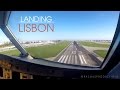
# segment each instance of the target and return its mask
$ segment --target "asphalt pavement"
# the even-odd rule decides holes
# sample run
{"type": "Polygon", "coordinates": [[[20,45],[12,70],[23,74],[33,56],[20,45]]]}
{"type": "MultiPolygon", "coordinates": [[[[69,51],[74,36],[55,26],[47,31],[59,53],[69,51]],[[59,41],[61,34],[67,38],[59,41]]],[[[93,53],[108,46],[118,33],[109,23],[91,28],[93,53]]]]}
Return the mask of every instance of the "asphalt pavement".
{"type": "Polygon", "coordinates": [[[62,54],[57,57],[55,61],[60,62],[58,63],[72,64],[77,65],[92,66],[98,66],[102,63],[96,56],[92,54],[84,48],[78,44],[78,43],[74,41],[75,42],[72,42],[69,46],[62,54]]]}

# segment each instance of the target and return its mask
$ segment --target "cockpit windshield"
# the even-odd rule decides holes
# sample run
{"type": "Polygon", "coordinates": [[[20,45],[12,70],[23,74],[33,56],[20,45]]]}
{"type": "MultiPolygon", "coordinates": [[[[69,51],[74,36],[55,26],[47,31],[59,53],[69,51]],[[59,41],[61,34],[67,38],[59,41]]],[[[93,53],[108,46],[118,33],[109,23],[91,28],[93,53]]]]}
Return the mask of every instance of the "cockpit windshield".
{"type": "MultiPolygon", "coordinates": [[[[88,66],[100,66],[104,59],[110,46],[116,29],[119,13],[120,12],[114,11],[12,11],[8,22],[8,26],[15,36],[20,43],[31,56],[36,59],[42,59],[60,63],[65,64],[73,65],[88,66]]],[[[11,48],[0,52],[1,53],[14,56],[19,56],[20,52],[15,48],[11,48]]],[[[11,42],[7,39],[2,39],[6,36],[1,36],[1,30],[0,33],[0,49],[1,49],[6,47],[6,43],[12,47],[14,47],[14,45],[9,43],[11,42]]]]}

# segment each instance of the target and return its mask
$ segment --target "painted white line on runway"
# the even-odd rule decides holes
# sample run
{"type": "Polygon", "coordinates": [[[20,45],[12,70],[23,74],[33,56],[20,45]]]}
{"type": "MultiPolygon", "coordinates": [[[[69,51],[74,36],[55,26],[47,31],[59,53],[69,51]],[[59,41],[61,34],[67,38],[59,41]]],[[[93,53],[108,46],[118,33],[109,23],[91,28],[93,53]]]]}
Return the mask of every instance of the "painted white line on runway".
{"type": "Polygon", "coordinates": [[[73,53],[75,51],[72,51],[72,55],[73,53]]]}
{"type": "Polygon", "coordinates": [[[77,52],[77,48],[76,46],[76,50],[77,52]]]}
{"type": "Polygon", "coordinates": [[[81,62],[82,65],[83,63],[83,59],[82,61],[81,55],[78,55],[81,62]]]}
{"type": "Polygon", "coordinates": [[[70,54],[68,61],[68,64],[70,64],[71,56],[70,54]]]}
{"type": "Polygon", "coordinates": [[[81,55],[85,64],[87,64],[87,63],[83,55],[81,55]]]}
{"type": "Polygon", "coordinates": [[[66,55],[65,54],[61,61],[61,63],[63,63],[65,59],[66,55]]]}
{"type": "Polygon", "coordinates": [[[75,54],[75,64],[77,64],[77,56],[75,54]]]}
{"type": "Polygon", "coordinates": [[[72,59],[71,64],[75,64],[73,63],[74,59],[74,55],[72,55],[72,59]]]}
{"type": "Polygon", "coordinates": [[[76,51],[72,51],[72,54],[76,54],[76,51]]]}
{"type": "Polygon", "coordinates": [[[68,59],[68,55],[67,55],[65,60],[64,63],[66,63],[68,59]]]}
{"type": "Polygon", "coordinates": [[[62,55],[57,62],[60,62],[63,57],[63,55],[62,55]]]}

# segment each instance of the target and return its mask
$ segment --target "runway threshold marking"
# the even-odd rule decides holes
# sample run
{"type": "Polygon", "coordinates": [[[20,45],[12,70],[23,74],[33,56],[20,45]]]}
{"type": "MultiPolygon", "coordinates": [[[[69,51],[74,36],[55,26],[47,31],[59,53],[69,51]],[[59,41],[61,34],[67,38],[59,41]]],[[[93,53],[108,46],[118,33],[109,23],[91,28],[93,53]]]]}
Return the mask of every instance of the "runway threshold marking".
{"type": "Polygon", "coordinates": [[[77,61],[77,56],[75,54],[75,64],[79,63],[77,61]]]}
{"type": "Polygon", "coordinates": [[[81,62],[82,65],[83,63],[83,61],[81,55],[78,55],[81,62]]]}
{"type": "Polygon", "coordinates": [[[70,64],[71,56],[70,54],[68,61],[68,64],[70,64]]]}
{"type": "Polygon", "coordinates": [[[74,58],[73,54],[72,56],[72,59],[71,64],[73,64],[74,58]]]}
{"type": "Polygon", "coordinates": [[[65,54],[61,61],[61,63],[63,63],[65,59],[66,55],[65,54]]]}
{"type": "Polygon", "coordinates": [[[87,64],[87,63],[83,55],[81,55],[85,64],[87,64]]]}
{"type": "Polygon", "coordinates": [[[64,63],[66,63],[68,59],[68,55],[67,54],[65,61],[64,59],[64,63]]]}
{"type": "Polygon", "coordinates": [[[58,62],[60,62],[62,60],[63,56],[63,55],[59,58],[58,62]]]}

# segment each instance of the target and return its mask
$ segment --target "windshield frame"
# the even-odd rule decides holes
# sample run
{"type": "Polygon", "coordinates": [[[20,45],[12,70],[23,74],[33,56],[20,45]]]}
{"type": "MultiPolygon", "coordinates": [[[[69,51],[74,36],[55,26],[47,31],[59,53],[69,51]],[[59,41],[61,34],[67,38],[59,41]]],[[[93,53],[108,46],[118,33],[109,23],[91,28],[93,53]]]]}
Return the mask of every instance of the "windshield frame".
{"type": "MultiPolygon", "coordinates": [[[[115,33],[111,44],[106,56],[104,59],[104,60],[100,66],[96,67],[92,68],[94,67],[89,67],[89,65],[87,69],[86,66],[85,68],[81,68],[85,66],[81,66],[80,66],[76,68],[77,70],[77,68],[85,70],[88,70],[88,68],[90,68],[94,69],[95,71],[95,69],[100,70],[104,68],[109,61],[116,49],[118,45],[120,40],[119,41],[120,33],[120,26],[119,28],[120,20],[120,13],[119,15],[116,31],[115,29],[115,33]]],[[[59,64],[60,65],[73,66],[73,67],[70,68],[76,67],[76,65],[69,65],[63,64],[59,64]]],[[[7,20],[6,19],[7,18],[8,18],[7,21],[8,22],[10,14],[9,16],[5,16],[7,17],[3,19],[7,20]]],[[[56,63],[57,64],[56,62],[52,62],[50,61],[52,63],[56,63]]],[[[49,61],[45,61],[45,62],[49,62],[49,61]]],[[[9,12],[8,12],[8,13],[12,14],[9,12]]],[[[7,24],[4,25],[7,26],[7,24]]],[[[38,59],[33,59],[36,60],[38,59]]],[[[18,48],[17,46],[16,48],[18,48]]],[[[14,34],[14,36],[15,36],[15,35],[14,34]]],[[[14,45],[15,45],[15,44],[14,43],[14,45]]],[[[24,47],[23,46],[23,48],[24,48],[24,47]]],[[[31,61],[30,60],[30,62],[31,62],[31,61]]],[[[67,67],[66,66],[66,68],[67,68],[67,67]]],[[[5,21],[5,22],[6,22],[6,21],[5,21]]]]}

